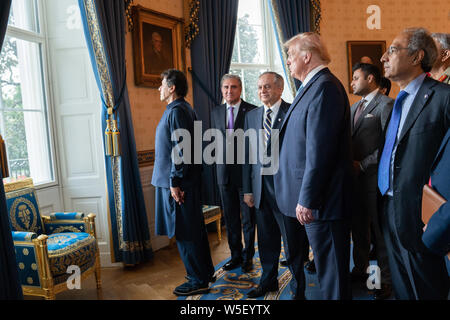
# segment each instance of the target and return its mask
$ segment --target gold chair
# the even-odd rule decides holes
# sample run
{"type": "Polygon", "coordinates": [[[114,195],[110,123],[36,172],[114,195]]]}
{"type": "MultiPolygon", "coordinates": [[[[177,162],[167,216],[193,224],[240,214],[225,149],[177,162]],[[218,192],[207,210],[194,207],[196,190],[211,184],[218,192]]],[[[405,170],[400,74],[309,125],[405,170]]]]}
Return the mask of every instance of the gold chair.
{"type": "Polygon", "coordinates": [[[221,234],[221,219],[222,215],[221,208],[218,206],[203,205],[202,209],[203,211],[205,221],[205,225],[215,221],[217,229],[218,237],[219,243],[222,239],[221,234]]]}
{"type": "Polygon", "coordinates": [[[27,179],[10,183],[5,183],[5,190],[8,210],[12,231],[20,280],[24,295],[42,296],[46,299],[55,299],[55,294],[69,289],[68,282],[72,280],[72,274],[76,276],[71,270],[79,271],[80,281],[94,272],[98,294],[101,295],[101,278],[99,254],[95,230],[95,214],[91,213],[87,215],[79,212],[60,212],[41,217],[32,178],[27,179]],[[79,268],[70,268],[72,265],[79,268]]]}

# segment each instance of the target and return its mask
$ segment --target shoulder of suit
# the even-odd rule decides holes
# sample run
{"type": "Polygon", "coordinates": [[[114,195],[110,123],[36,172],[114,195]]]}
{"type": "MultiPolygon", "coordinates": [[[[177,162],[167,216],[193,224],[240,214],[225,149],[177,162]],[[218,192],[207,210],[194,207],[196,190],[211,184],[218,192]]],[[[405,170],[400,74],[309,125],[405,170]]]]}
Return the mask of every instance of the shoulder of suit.
{"type": "Polygon", "coordinates": [[[241,100],[241,106],[245,106],[248,110],[251,110],[257,108],[257,106],[249,103],[243,100],[241,100]]]}
{"type": "Polygon", "coordinates": [[[429,77],[426,77],[422,86],[426,86],[425,87],[426,90],[430,90],[433,92],[433,96],[437,96],[434,98],[439,100],[442,99],[449,101],[450,101],[450,85],[443,83],[429,77]]]}
{"type": "Polygon", "coordinates": [[[291,106],[291,104],[287,102],[282,99],[282,101],[280,107],[283,108],[283,106],[286,110],[290,108],[289,107],[291,106]]]}
{"type": "Polygon", "coordinates": [[[211,112],[213,113],[217,112],[223,108],[226,108],[226,104],[222,104],[220,105],[215,105],[211,108],[211,112]]]}
{"type": "Polygon", "coordinates": [[[391,98],[381,93],[378,94],[380,94],[379,98],[382,103],[384,104],[388,104],[392,103],[392,104],[394,103],[394,99],[391,98]]]}
{"type": "Polygon", "coordinates": [[[258,107],[256,107],[251,109],[247,111],[246,116],[254,115],[255,114],[261,112],[261,110],[264,110],[264,107],[262,106],[258,107]]]}

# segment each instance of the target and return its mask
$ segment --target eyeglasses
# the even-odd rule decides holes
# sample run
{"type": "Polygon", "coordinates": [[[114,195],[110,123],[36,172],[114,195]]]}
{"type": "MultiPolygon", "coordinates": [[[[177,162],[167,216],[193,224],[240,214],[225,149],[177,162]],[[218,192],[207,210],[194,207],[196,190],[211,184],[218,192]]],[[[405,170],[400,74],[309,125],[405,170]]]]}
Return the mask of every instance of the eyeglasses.
{"type": "Polygon", "coordinates": [[[400,50],[409,49],[408,47],[400,47],[390,46],[387,51],[386,51],[389,56],[390,56],[395,53],[396,53],[400,50]]]}

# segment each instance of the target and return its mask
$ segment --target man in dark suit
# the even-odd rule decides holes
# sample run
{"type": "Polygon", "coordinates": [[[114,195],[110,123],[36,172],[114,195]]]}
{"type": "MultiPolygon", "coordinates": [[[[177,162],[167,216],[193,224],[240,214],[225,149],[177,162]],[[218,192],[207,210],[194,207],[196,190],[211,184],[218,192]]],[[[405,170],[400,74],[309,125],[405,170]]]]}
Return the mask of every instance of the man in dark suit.
{"type": "Polygon", "coordinates": [[[439,149],[432,166],[431,177],[431,185],[447,202],[440,207],[437,212],[434,213],[424,228],[424,233],[422,236],[422,240],[427,247],[432,251],[441,256],[444,256],[450,252],[450,172],[450,129],[449,129],[439,149]]]}
{"type": "Polygon", "coordinates": [[[280,75],[274,72],[265,72],[258,78],[258,94],[263,106],[247,113],[245,123],[245,131],[253,130],[255,139],[248,139],[246,146],[246,162],[243,168],[243,183],[244,201],[248,206],[257,208],[256,218],[258,241],[258,248],[262,269],[262,273],[258,287],[248,293],[248,298],[255,298],[261,296],[270,291],[276,291],[278,287],[278,264],[281,247],[281,236],[282,236],[289,268],[292,274],[291,289],[294,299],[304,299],[305,281],[303,266],[303,252],[306,239],[305,229],[296,218],[283,215],[279,210],[276,203],[276,196],[277,192],[274,187],[272,168],[275,172],[278,166],[273,162],[278,161],[279,146],[277,130],[278,130],[290,105],[281,99],[284,87],[284,80],[280,75]],[[261,159],[261,151],[265,153],[271,162],[261,159]],[[250,161],[253,156],[255,161],[250,161]]]}
{"type": "Polygon", "coordinates": [[[297,35],[284,44],[288,49],[288,65],[292,76],[303,83],[286,115],[280,130],[281,144],[279,169],[274,179],[278,207],[283,214],[297,219],[305,226],[307,235],[314,254],[314,260],[320,285],[320,290],[324,299],[350,299],[349,272],[349,253],[350,239],[349,228],[351,211],[352,171],[350,137],[350,110],[347,95],[343,86],[326,66],[330,61],[329,55],[318,34],[308,32],[297,35]]]}
{"type": "Polygon", "coordinates": [[[155,222],[157,235],[175,236],[180,255],[186,269],[188,281],[175,288],[174,294],[184,296],[209,292],[209,280],[213,280],[214,268],[211,257],[201,204],[200,180],[201,170],[200,165],[194,165],[192,159],[187,159],[187,154],[193,154],[193,143],[190,151],[181,149],[179,144],[181,136],[177,136],[177,130],[183,130],[189,132],[190,136],[194,138],[194,122],[196,118],[194,110],[184,99],[188,89],[186,77],[181,71],[170,69],[162,73],[162,84],[159,89],[161,100],[169,103],[156,129],[155,146],[155,162],[153,171],[152,182],[156,189],[155,202],[155,222]],[[172,157],[172,150],[177,150],[179,159],[172,157]],[[172,134],[178,137],[178,141],[172,141],[172,134]]]}
{"type": "Polygon", "coordinates": [[[429,250],[422,242],[423,224],[421,217],[422,186],[428,182],[432,163],[444,136],[450,126],[450,87],[427,77],[425,72],[430,71],[437,56],[436,47],[429,33],[423,28],[406,29],[397,36],[382,57],[386,77],[397,83],[401,90],[395,102],[385,133],[385,138],[378,169],[378,187],[380,191],[382,204],[379,208],[383,211],[381,215],[382,230],[387,249],[394,293],[397,299],[447,299],[449,282],[444,259],[429,250]]]}
{"type": "Polygon", "coordinates": [[[246,113],[257,107],[246,102],[241,99],[242,85],[241,79],[237,75],[227,74],[222,77],[221,84],[221,90],[225,103],[219,106],[214,107],[211,113],[211,128],[219,129],[224,137],[223,152],[223,164],[216,163],[217,180],[223,209],[224,218],[226,226],[228,242],[231,253],[231,258],[223,267],[224,270],[232,270],[240,265],[244,273],[251,271],[253,264],[252,260],[255,252],[254,246],[255,242],[255,208],[250,208],[243,202],[242,181],[242,165],[244,162],[241,156],[243,149],[238,148],[239,141],[233,135],[238,131],[243,129],[246,113]],[[244,235],[244,240],[245,248],[242,244],[242,232],[244,235]]]}
{"type": "Polygon", "coordinates": [[[368,277],[366,271],[369,264],[369,255],[371,232],[372,230],[374,241],[377,246],[376,254],[381,273],[381,287],[375,290],[375,300],[385,299],[391,295],[391,281],[386,250],[378,221],[377,204],[377,183],[378,149],[382,139],[382,131],[386,124],[388,116],[393,106],[393,100],[381,93],[378,89],[380,84],[381,74],[378,68],[374,64],[357,63],[353,68],[353,76],[351,84],[354,94],[363,98],[351,106],[351,114],[350,121],[352,137],[352,148],[355,183],[354,198],[354,211],[352,215],[352,231],[354,267],[351,276],[354,281],[363,281],[365,286],[368,277]]]}

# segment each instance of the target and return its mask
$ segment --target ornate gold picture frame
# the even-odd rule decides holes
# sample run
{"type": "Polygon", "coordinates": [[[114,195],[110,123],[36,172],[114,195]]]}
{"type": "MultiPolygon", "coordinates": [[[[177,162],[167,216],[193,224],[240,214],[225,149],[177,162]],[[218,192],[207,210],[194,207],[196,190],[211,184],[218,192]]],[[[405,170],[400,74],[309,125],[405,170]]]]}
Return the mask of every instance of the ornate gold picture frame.
{"type": "Polygon", "coordinates": [[[174,68],[183,71],[185,70],[184,56],[183,19],[154,11],[138,5],[133,7],[133,48],[135,79],[136,85],[151,87],[155,88],[159,87],[161,83],[160,75],[165,69],[174,68]]]}

